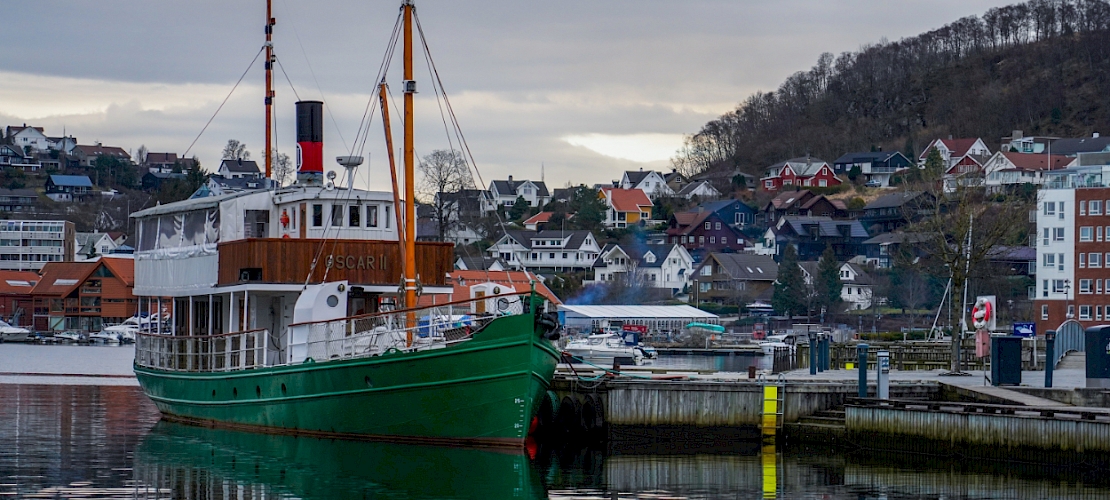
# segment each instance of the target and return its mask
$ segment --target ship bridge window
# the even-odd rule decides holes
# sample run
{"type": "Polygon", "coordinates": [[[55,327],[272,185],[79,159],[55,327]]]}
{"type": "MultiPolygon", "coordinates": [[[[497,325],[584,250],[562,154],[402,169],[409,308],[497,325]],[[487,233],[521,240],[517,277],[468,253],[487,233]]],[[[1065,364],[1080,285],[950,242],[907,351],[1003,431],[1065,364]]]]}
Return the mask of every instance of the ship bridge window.
{"type": "Polygon", "coordinates": [[[366,222],[368,228],[376,228],[379,226],[378,215],[378,205],[368,205],[366,208],[367,212],[366,222]]]}
{"type": "Polygon", "coordinates": [[[246,210],[245,215],[244,238],[263,238],[268,237],[268,224],[270,216],[269,211],[263,210],[246,210]]]}
{"type": "Polygon", "coordinates": [[[332,205],[331,218],[331,225],[334,227],[342,227],[343,225],[344,205],[336,203],[332,205]]]}
{"type": "Polygon", "coordinates": [[[312,207],[312,227],[321,227],[323,224],[323,205],[319,204],[313,204],[312,207]]]}
{"type": "Polygon", "coordinates": [[[384,229],[390,229],[391,211],[391,206],[387,204],[384,208],[384,229]]]}
{"type": "Polygon", "coordinates": [[[356,228],[361,226],[361,213],[362,209],[360,205],[355,204],[349,206],[349,222],[348,226],[356,228]]]}

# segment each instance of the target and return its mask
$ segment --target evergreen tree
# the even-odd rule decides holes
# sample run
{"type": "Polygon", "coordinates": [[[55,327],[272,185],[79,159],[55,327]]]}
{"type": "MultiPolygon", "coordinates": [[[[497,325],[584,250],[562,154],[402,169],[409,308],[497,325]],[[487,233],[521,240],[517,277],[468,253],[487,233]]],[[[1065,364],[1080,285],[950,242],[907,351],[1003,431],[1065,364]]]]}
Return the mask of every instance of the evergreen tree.
{"type": "Polygon", "coordinates": [[[803,277],[799,267],[796,253],[792,245],[787,245],[783,252],[783,256],[781,260],[772,298],[772,305],[776,312],[790,316],[805,314],[806,309],[805,299],[807,295],[803,277]]]}
{"type": "Polygon", "coordinates": [[[840,278],[840,265],[831,246],[827,245],[818,263],[817,275],[813,277],[816,297],[816,305],[820,308],[824,308],[827,314],[838,312],[841,301],[841,292],[842,284],[840,278]]]}
{"type": "Polygon", "coordinates": [[[520,220],[527,212],[530,206],[527,200],[522,196],[519,195],[509,212],[509,219],[515,221],[520,220]]]}
{"type": "Polygon", "coordinates": [[[946,169],[945,162],[938,149],[932,148],[926,157],[922,174],[923,177],[926,181],[938,179],[943,176],[946,169]]]}

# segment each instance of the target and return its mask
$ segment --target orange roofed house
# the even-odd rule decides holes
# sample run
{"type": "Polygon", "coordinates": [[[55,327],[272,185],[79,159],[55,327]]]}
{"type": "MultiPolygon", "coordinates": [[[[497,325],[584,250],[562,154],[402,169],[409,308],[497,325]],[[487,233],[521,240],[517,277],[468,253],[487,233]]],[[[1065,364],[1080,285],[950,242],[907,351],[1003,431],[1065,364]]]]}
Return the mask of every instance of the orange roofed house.
{"type": "MultiPolygon", "coordinates": [[[[460,270],[456,269],[448,274],[449,282],[453,288],[452,292],[448,294],[427,294],[419,297],[419,305],[424,306],[467,300],[471,299],[471,286],[487,283],[494,283],[511,286],[516,292],[529,292],[534,281],[537,292],[553,304],[558,305],[562,304],[561,300],[534,274],[526,271],[496,271],[474,270],[460,270]]],[[[507,291],[501,293],[512,293],[507,291]]]]}
{"type": "Polygon", "coordinates": [[[38,273],[30,271],[0,270],[0,318],[9,323],[18,326],[24,326],[30,324],[33,308],[32,289],[40,279],[38,273]]]}
{"type": "Polygon", "coordinates": [[[106,324],[119,323],[137,313],[137,298],[133,295],[134,281],[134,259],[102,257],[99,261],[81,262],[49,262],[42,268],[42,276],[31,292],[34,304],[33,327],[35,331],[61,331],[65,330],[98,331],[106,324]]]}
{"type": "Polygon", "coordinates": [[[622,228],[638,224],[643,220],[647,220],[651,218],[653,203],[644,191],[639,189],[623,189],[606,187],[600,190],[598,197],[604,200],[607,206],[606,217],[603,225],[610,227],[622,228]]]}

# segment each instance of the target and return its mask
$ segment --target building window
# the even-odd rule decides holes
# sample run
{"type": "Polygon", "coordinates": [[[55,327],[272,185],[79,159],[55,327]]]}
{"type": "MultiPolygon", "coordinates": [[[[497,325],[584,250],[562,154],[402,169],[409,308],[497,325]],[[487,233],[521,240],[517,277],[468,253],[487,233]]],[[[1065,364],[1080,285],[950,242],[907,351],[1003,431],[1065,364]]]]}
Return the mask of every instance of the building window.
{"type": "Polygon", "coordinates": [[[1092,283],[1092,279],[1079,279],[1079,293],[1084,294],[1090,294],[1092,291],[1091,287],[1092,283]]]}
{"type": "Polygon", "coordinates": [[[1093,241],[1093,228],[1089,226],[1080,227],[1080,233],[1079,240],[1082,242],[1088,242],[1093,241]]]}
{"type": "Polygon", "coordinates": [[[331,225],[334,227],[342,227],[343,225],[344,206],[341,204],[332,204],[331,221],[331,225]]]}
{"type": "Polygon", "coordinates": [[[1057,280],[1052,280],[1053,284],[1053,293],[1066,293],[1065,280],[1059,279],[1055,279],[1057,280]]]}
{"type": "Polygon", "coordinates": [[[1049,306],[1047,305],[1042,305],[1041,308],[1041,316],[1042,320],[1048,320],[1049,318],[1049,306]]]}
{"type": "Polygon", "coordinates": [[[710,230],[711,228],[711,222],[708,222],[708,221],[704,223],[704,229],[706,230],[710,230]]]}
{"type": "Polygon", "coordinates": [[[1085,216],[1086,214],[1086,209],[1087,205],[1086,201],[1080,201],[1079,204],[1079,215],[1085,216]]]}
{"type": "Polygon", "coordinates": [[[1075,306],[1073,305],[1068,305],[1067,308],[1066,317],[1070,319],[1075,317],[1075,306]]]}
{"type": "Polygon", "coordinates": [[[705,242],[705,236],[699,236],[699,244],[704,244],[705,242]]]}
{"type": "Polygon", "coordinates": [[[1065,228],[1061,227],[1053,228],[1053,241],[1064,241],[1065,237],[1065,228]]]}
{"type": "Polygon", "coordinates": [[[1049,216],[1055,215],[1055,202],[1044,202],[1044,215],[1049,216]]]}
{"type": "Polygon", "coordinates": [[[378,217],[378,206],[374,205],[367,205],[367,227],[377,228],[379,224],[378,217]]]}
{"type": "Polygon", "coordinates": [[[1047,253],[1043,255],[1044,265],[1046,268],[1055,266],[1055,254],[1047,253]]]}
{"type": "Polygon", "coordinates": [[[714,236],[710,236],[710,244],[715,244],[716,242],[716,237],[714,236]]]}
{"type": "Polygon", "coordinates": [[[391,213],[392,207],[389,205],[385,205],[383,213],[383,223],[385,229],[389,229],[391,224],[391,213]]]}
{"type": "Polygon", "coordinates": [[[1079,268],[1085,268],[1086,260],[1086,254],[1082,253],[1078,254],[1078,260],[1079,268]]]}
{"type": "Polygon", "coordinates": [[[1058,268],[1059,272],[1064,270],[1065,260],[1065,254],[1061,253],[1059,253],[1058,255],[1057,253],[1058,268]]]}
{"type": "Polygon", "coordinates": [[[1096,279],[1095,282],[1096,287],[1095,292],[1097,294],[1101,294],[1102,292],[1103,279],[1096,279]]]}
{"type": "Polygon", "coordinates": [[[1091,200],[1089,203],[1089,209],[1088,214],[1093,216],[1097,215],[1101,215],[1102,204],[1101,200],[1091,200]]]}
{"type": "Polygon", "coordinates": [[[702,292],[706,292],[710,291],[711,283],[705,282],[699,282],[699,290],[702,292]]]}
{"type": "Polygon", "coordinates": [[[1050,240],[1050,228],[1043,228],[1042,235],[1043,233],[1042,239],[1043,237],[1043,245],[1048,245],[1050,240]]]}
{"type": "Polygon", "coordinates": [[[313,204],[312,207],[312,227],[321,227],[323,224],[323,205],[319,204],[313,204]]]}
{"type": "Polygon", "coordinates": [[[555,253],[549,253],[549,258],[551,259],[555,259],[555,253]]]}
{"type": "Polygon", "coordinates": [[[721,228],[721,224],[720,222],[716,222],[715,225],[715,230],[720,230],[721,228]]]}
{"type": "Polygon", "coordinates": [[[565,252],[563,253],[562,254],[562,258],[564,259],[568,258],[568,254],[569,253],[565,252]]]}
{"type": "Polygon", "coordinates": [[[362,210],[361,206],[356,204],[357,205],[349,205],[349,212],[348,227],[361,227],[361,216],[362,210]]]}
{"type": "Polygon", "coordinates": [[[1103,228],[1102,226],[1098,226],[1097,228],[1096,226],[1096,241],[1100,242],[1103,241],[1103,228]]]}
{"type": "Polygon", "coordinates": [[[711,265],[707,264],[708,265],[703,266],[700,272],[701,276],[711,276],[712,274],[712,269],[711,265]]]}
{"type": "Polygon", "coordinates": [[[1101,320],[1102,318],[1102,307],[1100,306],[1095,306],[1095,319],[1097,320],[1101,320]]]}
{"type": "Polygon", "coordinates": [[[1101,259],[1102,253],[1090,253],[1088,257],[1088,268],[1101,268],[1101,259]]]}
{"type": "Polygon", "coordinates": [[[1079,309],[1080,313],[1079,314],[1079,320],[1091,320],[1091,305],[1081,305],[1079,309]]]}

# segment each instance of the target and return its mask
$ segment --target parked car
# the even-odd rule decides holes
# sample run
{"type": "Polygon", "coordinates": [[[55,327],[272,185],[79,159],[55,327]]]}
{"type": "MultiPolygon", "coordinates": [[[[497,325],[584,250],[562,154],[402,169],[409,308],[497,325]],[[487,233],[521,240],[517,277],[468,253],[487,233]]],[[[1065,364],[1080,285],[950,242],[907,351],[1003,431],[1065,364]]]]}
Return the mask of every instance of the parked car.
{"type": "Polygon", "coordinates": [[[865,184],[866,187],[881,187],[882,185],[880,181],[872,179],[872,180],[867,181],[865,184]]]}

